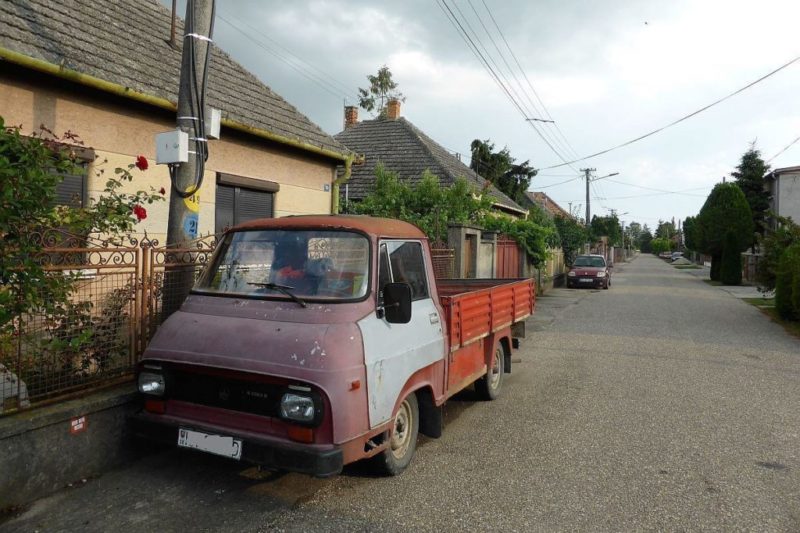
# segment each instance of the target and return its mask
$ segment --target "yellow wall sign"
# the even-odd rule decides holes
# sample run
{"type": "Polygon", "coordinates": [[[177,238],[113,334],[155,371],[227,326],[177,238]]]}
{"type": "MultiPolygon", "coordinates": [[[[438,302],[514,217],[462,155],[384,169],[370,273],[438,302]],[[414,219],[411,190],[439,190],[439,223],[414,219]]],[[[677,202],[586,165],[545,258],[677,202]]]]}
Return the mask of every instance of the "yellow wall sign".
{"type": "Polygon", "coordinates": [[[187,209],[194,213],[199,213],[200,208],[199,197],[199,193],[196,193],[191,196],[184,199],[184,202],[187,209]]]}

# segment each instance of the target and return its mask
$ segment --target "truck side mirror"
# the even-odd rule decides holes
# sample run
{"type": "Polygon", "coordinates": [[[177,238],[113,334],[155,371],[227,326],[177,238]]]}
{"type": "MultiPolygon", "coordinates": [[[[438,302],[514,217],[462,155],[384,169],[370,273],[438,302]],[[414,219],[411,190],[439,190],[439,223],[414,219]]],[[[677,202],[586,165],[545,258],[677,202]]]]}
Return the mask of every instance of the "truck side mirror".
{"type": "Polygon", "coordinates": [[[387,283],[383,289],[383,310],[385,319],[390,323],[406,324],[411,321],[412,307],[412,293],[411,286],[407,283],[387,283]]]}

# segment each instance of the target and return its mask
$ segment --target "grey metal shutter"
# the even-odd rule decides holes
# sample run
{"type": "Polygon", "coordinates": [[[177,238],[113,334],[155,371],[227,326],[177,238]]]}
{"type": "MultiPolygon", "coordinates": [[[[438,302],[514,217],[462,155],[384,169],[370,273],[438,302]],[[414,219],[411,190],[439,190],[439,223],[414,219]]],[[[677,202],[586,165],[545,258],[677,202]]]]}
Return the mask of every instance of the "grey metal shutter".
{"type": "Polygon", "coordinates": [[[220,233],[233,226],[235,222],[234,219],[234,200],[236,188],[222,185],[217,185],[216,189],[215,208],[215,233],[220,233]]]}
{"type": "Polygon", "coordinates": [[[84,187],[85,175],[79,175],[63,174],[63,179],[56,187],[55,205],[64,205],[72,207],[82,207],[84,203],[84,187]]]}
{"type": "Polygon", "coordinates": [[[237,224],[260,218],[268,218],[272,217],[273,209],[273,194],[268,192],[239,188],[236,200],[236,222],[237,224]]]}

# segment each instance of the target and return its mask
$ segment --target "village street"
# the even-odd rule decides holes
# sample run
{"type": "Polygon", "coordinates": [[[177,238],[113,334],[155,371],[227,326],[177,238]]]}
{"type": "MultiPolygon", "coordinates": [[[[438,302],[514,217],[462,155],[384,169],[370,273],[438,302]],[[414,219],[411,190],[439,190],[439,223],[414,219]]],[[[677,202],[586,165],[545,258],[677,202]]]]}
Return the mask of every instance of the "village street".
{"type": "Polygon", "coordinates": [[[14,531],[174,531],[197,530],[226,531],[407,531],[706,530],[798,531],[800,523],[800,343],[754,308],[687,271],[678,270],[648,254],[616,267],[610,291],[555,289],[542,298],[500,400],[474,403],[470,392],[447,404],[445,433],[438,441],[422,437],[413,464],[398,478],[375,478],[360,467],[348,467],[342,476],[321,480],[293,474],[271,474],[205,455],[167,450],[36,503],[19,516],[0,525],[0,529],[14,531]]]}

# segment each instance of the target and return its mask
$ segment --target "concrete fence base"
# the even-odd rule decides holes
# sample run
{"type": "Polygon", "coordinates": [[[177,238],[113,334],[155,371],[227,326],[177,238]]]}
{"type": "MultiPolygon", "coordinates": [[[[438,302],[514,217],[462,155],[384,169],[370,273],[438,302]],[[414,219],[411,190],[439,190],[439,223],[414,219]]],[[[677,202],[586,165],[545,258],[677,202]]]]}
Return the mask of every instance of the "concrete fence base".
{"type": "Polygon", "coordinates": [[[135,447],[127,432],[126,417],[137,408],[134,385],[129,384],[91,394],[85,397],[31,410],[0,418],[0,510],[25,504],[50,494],[70,484],[99,474],[130,461],[138,455],[135,447]]]}

